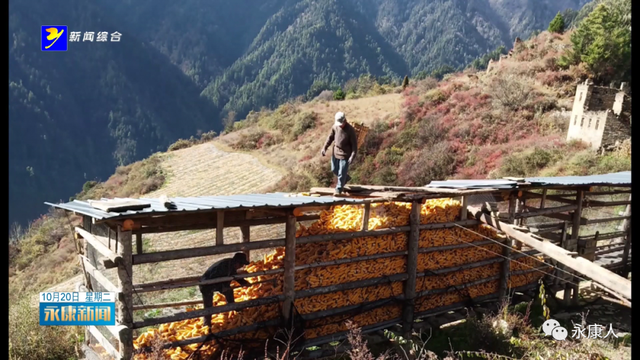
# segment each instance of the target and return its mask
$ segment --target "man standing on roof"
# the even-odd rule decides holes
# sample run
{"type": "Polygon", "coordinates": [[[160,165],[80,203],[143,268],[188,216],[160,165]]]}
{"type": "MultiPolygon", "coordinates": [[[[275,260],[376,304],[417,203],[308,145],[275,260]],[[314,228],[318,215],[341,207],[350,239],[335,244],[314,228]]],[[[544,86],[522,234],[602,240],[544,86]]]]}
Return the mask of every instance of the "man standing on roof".
{"type": "Polygon", "coordinates": [[[321,155],[324,157],[329,146],[334,143],[331,161],[331,170],[338,179],[334,195],[341,195],[346,184],[351,178],[348,174],[349,167],[352,163],[357,153],[357,137],[355,129],[347,121],[344,112],[337,112],[335,115],[335,122],[325,143],[322,150],[321,155]]]}

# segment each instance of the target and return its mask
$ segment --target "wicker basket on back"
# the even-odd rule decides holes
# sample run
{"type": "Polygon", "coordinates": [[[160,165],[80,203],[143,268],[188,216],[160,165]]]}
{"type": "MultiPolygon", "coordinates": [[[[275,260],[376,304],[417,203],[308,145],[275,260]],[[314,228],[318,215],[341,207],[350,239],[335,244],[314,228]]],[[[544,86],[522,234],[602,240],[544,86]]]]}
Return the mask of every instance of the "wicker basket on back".
{"type": "Polygon", "coordinates": [[[357,145],[359,149],[361,148],[364,143],[364,141],[369,130],[370,129],[363,124],[361,123],[351,123],[354,128],[356,132],[357,138],[357,145]]]}

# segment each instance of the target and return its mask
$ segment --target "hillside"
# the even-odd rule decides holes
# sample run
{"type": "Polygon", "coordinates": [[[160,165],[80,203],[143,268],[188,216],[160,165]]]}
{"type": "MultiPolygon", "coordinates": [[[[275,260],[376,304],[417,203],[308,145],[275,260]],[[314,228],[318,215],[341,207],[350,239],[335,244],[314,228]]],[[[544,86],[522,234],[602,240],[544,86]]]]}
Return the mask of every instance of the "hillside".
{"type": "MultiPolygon", "coordinates": [[[[350,96],[347,100],[333,100],[332,94],[322,93],[311,102],[291,101],[275,109],[250,112],[243,121],[237,122],[229,132],[214,138],[209,134],[190,139],[188,134],[170,146],[171,150],[119,168],[106,182],[87,182],[77,197],[81,199],[107,197],[174,196],[187,196],[308,189],[312,186],[329,186],[333,181],[327,158],[319,157],[319,151],[336,111],[344,111],[350,121],[364,122],[372,129],[353,169],[353,183],[372,184],[423,185],[430,181],[448,178],[478,178],[512,176],[590,174],[629,170],[631,165],[629,149],[600,156],[582,144],[565,142],[566,126],[577,83],[589,77],[597,77],[599,68],[588,62],[564,63],[565,57],[573,50],[572,33],[554,34],[545,32],[513,48],[512,56],[482,72],[471,69],[446,76],[441,82],[431,78],[417,81],[411,78],[406,89],[364,75],[342,86],[350,96]]],[[[75,329],[42,329],[37,327],[37,314],[22,307],[22,299],[73,277],[79,272],[71,229],[80,219],[60,212],[51,212],[32,224],[26,231],[13,233],[10,245],[10,339],[13,343],[12,352],[26,358],[47,358],[30,352],[39,347],[71,355],[76,342],[68,340],[75,329]],[[15,344],[15,338],[33,340],[15,344]]],[[[210,230],[145,237],[145,248],[160,249],[181,244],[207,244],[214,237],[210,230]]],[[[142,280],[157,280],[171,274],[193,275],[202,271],[202,263],[177,261],[158,267],[149,267],[142,280]]],[[[186,289],[183,293],[155,300],[170,301],[197,298],[196,289],[186,289]]],[[[266,227],[255,232],[257,238],[264,238],[282,229],[266,227]]],[[[238,241],[239,234],[230,232],[224,237],[238,241]]],[[[582,32],[593,33],[593,28],[583,27],[582,32]]],[[[615,79],[625,75],[613,74],[615,79]]]]}
{"type": "MultiPolygon", "coordinates": [[[[608,155],[600,157],[580,144],[564,142],[576,84],[591,76],[585,67],[577,66],[562,70],[556,62],[571,46],[570,35],[544,33],[514,48],[511,57],[493,65],[487,72],[468,71],[451,75],[441,82],[430,79],[413,82],[402,94],[401,111],[379,115],[377,122],[370,117],[351,116],[349,102],[320,101],[310,104],[286,104],[275,110],[251,114],[247,119],[236,124],[232,133],[221,137],[220,141],[238,149],[251,150],[264,156],[272,153],[273,162],[290,170],[294,175],[285,178],[277,185],[277,189],[304,190],[311,186],[330,186],[334,180],[327,163],[319,154],[324,139],[331,125],[333,111],[344,111],[350,120],[367,122],[372,128],[351,171],[352,183],[407,186],[423,186],[433,180],[449,178],[475,178],[544,175],[577,175],[630,169],[630,158],[608,155]],[[293,140],[287,130],[292,128],[304,130],[293,140]],[[295,150],[295,155],[286,153],[295,150]]],[[[381,103],[386,101],[385,95],[376,99],[381,103]]]]}
{"type": "Polygon", "coordinates": [[[237,1],[232,3],[191,0],[179,3],[165,1],[99,1],[89,4],[70,1],[49,12],[41,0],[10,4],[10,187],[10,223],[18,222],[23,225],[43,212],[42,199],[52,197],[66,199],[87,180],[105,180],[115,168],[144,158],[178,140],[201,132],[222,130],[224,119],[238,120],[263,107],[274,108],[299,95],[315,96],[324,89],[333,89],[364,74],[375,75],[382,84],[397,84],[404,75],[428,74],[442,70],[445,64],[450,69],[461,68],[478,57],[502,45],[509,47],[517,35],[526,39],[533,30],[543,30],[555,14],[568,8],[579,9],[586,0],[541,1],[527,0],[512,2],[481,0],[379,0],[371,1],[301,0],[237,1]],[[30,30],[48,23],[65,23],[72,31],[101,29],[124,34],[120,43],[72,43],[67,53],[44,53],[38,50],[39,39],[30,30]]]}
{"type": "Polygon", "coordinates": [[[69,199],[87,180],[106,179],[117,166],[145,158],[182,137],[187,137],[199,131],[219,130],[210,102],[199,96],[199,89],[178,69],[152,47],[138,40],[134,34],[103,14],[102,10],[90,3],[72,0],[50,10],[42,0],[30,0],[10,3],[9,88],[9,150],[10,154],[9,187],[9,221],[24,224],[45,212],[44,199],[69,199]],[[94,43],[69,43],[69,51],[60,53],[41,52],[40,47],[39,31],[41,24],[68,24],[70,30],[118,31],[123,34],[120,42],[94,43]]]}

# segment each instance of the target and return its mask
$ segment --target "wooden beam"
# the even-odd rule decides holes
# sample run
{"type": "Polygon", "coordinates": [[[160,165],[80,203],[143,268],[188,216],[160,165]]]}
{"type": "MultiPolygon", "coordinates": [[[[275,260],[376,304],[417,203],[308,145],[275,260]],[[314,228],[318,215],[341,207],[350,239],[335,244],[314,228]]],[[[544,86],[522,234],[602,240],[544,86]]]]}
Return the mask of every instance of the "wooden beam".
{"type": "Polygon", "coordinates": [[[569,205],[557,207],[540,209],[534,207],[524,206],[522,207],[525,208],[529,211],[515,214],[515,219],[522,219],[531,217],[542,216],[549,214],[557,213],[561,213],[575,210],[578,206],[574,204],[575,205],[569,205]]]}
{"type": "Polygon", "coordinates": [[[251,307],[253,307],[275,303],[284,300],[284,295],[277,295],[251,300],[238,302],[221,306],[215,306],[210,308],[178,313],[173,315],[156,318],[145,319],[137,322],[134,322],[133,327],[135,329],[162,324],[197,318],[201,318],[205,316],[232,311],[236,311],[251,307]]]}
{"type": "Polygon", "coordinates": [[[223,211],[219,211],[217,212],[216,223],[217,221],[216,228],[216,246],[220,246],[224,245],[224,218],[225,212],[223,211]]]}
{"type": "Polygon", "coordinates": [[[283,273],[285,269],[279,268],[275,269],[250,273],[243,273],[227,277],[223,277],[207,280],[200,280],[202,276],[196,276],[177,278],[154,282],[137,284],[134,285],[135,292],[141,293],[145,292],[165,290],[169,289],[187,287],[209,284],[213,284],[252,277],[271,275],[283,273]]]}
{"type": "MultiPolygon", "coordinates": [[[[510,275],[511,264],[511,260],[512,240],[508,236],[502,248],[502,253],[503,259],[501,268],[501,272],[499,290],[499,298],[502,302],[508,295],[508,287],[510,275]]],[[[489,211],[491,211],[492,216],[492,223],[498,222],[497,229],[500,229],[498,217],[498,210],[497,205],[490,207],[489,211]]]]}
{"type": "MultiPolygon", "coordinates": [[[[561,213],[554,213],[550,214],[546,214],[541,216],[560,220],[564,221],[573,222],[573,218],[572,215],[561,213]]],[[[580,219],[580,225],[587,225],[587,219],[583,217],[581,218],[580,219]]]]}
{"type": "Polygon", "coordinates": [[[463,196],[461,201],[460,220],[467,220],[467,214],[468,198],[467,196],[463,196]]]}
{"type": "Polygon", "coordinates": [[[248,250],[263,249],[285,246],[285,239],[276,239],[272,240],[258,241],[247,243],[228,244],[220,246],[213,246],[184,249],[173,250],[149,253],[133,256],[133,263],[134,265],[189,258],[223,254],[248,250]]]}
{"type": "MultiPolygon", "coordinates": [[[[280,318],[260,322],[235,328],[214,333],[214,338],[222,338],[254,331],[266,328],[266,327],[277,326],[280,322],[280,318]]],[[[211,339],[208,335],[194,337],[166,343],[161,347],[165,349],[172,348],[181,347],[192,344],[199,343],[206,341],[210,341],[211,339]]],[[[154,350],[148,346],[139,349],[140,351],[145,352],[154,350]]]]}
{"type": "Polygon", "coordinates": [[[154,304],[134,305],[133,308],[134,311],[145,310],[160,308],[179,307],[195,305],[201,305],[203,302],[201,298],[197,300],[193,300],[177,302],[160,303],[154,304]]]}
{"type": "Polygon", "coordinates": [[[631,216],[620,216],[616,217],[605,218],[591,219],[587,219],[586,223],[587,225],[600,223],[607,222],[611,222],[629,219],[631,219],[631,216]]]}
{"type": "Polygon", "coordinates": [[[407,245],[407,272],[408,276],[405,282],[404,295],[405,301],[403,307],[403,330],[405,338],[410,339],[413,326],[416,290],[418,253],[419,245],[419,232],[420,218],[421,202],[413,202],[410,215],[410,230],[407,245]]]}
{"type": "Polygon", "coordinates": [[[357,262],[361,261],[374,260],[384,258],[402,256],[408,255],[406,251],[399,251],[401,252],[380,253],[371,255],[354,257],[332,260],[324,262],[305,264],[296,266],[295,269],[297,271],[310,268],[333,266],[337,265],[357,262]]]}
{"type": "Polygon", "coordinates": [[[292,214],[290,214],[286,223],[285,231],[286,235],[285,240],[284,273],[283,293],[285,297],[283,304],[283,312],[285,323],[287,330],[289,325],[293,326],[293,305],[295,297],[295,262],[296,240],[296,217],[292,214]]]}
{"type": "Polygon", "coordinates": [[[590,192],[586,194],[589,196],[595,196],[612,195],[628,193],[632,193],[631,192],[630,188],[629,190],[618,190],[612,191],[594,192],[590,192]]]}
{"type": "Polygon", "coordinates": [[[370,217],[370,212],[371,204],[369,203],[367,203],[365,204],[364,205],[363,221],[362,226],[362,231],[367,231],[369,230],[368,225],[370,217]]]}
{"type": "Polygon", "coordinates": [[[545,204],[547,196],[547,189],[543,189],[543,191],[540,205],[540,209],[544,209],[545,208],[545,204]]]}
{"type": "Polygon", "coordinates": [[[298,291],[296,294],[296,299],[336,292],[372,286],[380,284],[390,283],[400,281],[404,281],[408,278],[408,274],[403,273],[393,275],[380,277],[339,284],[329,285],[330,286],[319,287],[298,291]]]}
{"type": "MultiPolygon", "coordinates": [[[[580,257],[574,258],[569,255],[570,252],[551,243],[538,240],[527,234],[522,233],[514,229],[513,225],[500,222],[501,227],[503,232],[515,239],[519,240],[526,245],[543,253],[547,256],[560,262],[570,268],[621,294],[627,299],[631,300],[631,283],[630,281],[587,260],[580,257]]],[[[481,211],[480,209],[469,209],[475,213],[481,211]]]]}
{"type": "Polygon", "coordinates": [[[125,326],[118,324],[114,325],[116,326],[104,326],[109,332],[113,337],[119,341],[121,341],[123,337],[123,334],[126,338],[126,332],[128,328],[125,326]]]}
{"type": "Polygon", "coordinates": [[[121,337],[119,347],[120,356],[124,359],[130,359],[133,355],[133,287],[132,276],[133,272],[132,263],[132,235],[131,231],[123,231],[118,227],[117,236],[121,246],[118,248],[118,254],[122,259],[118,264],[117,272],[118,278],[117,287],[121,289],[121,294],[120,301],[116,302],[117,323],[124,325],[127,329],[120,331],[121,337]]]}
{"type": "Polygon", "coordinates": [[[108,248],[104,243],[104,238],[100,236],[94,235],[79,227],[76,227],[75,230],[86,242],[102,256],[109,260],[109,262],[104,262],[105,269],[112,268],[116,266],[121,263],[123,259],[120,255],[115,253],[108,248]]]}
{"type": "Polygon", "coordinates": [[[328,210],[331,208],[331,205],[323,205],[319,206],[317,205],[315,206],[304,206],[293,209],[293,215],[297,217],[305,215],[306,213],[319,211],[328,210]]]}
{"type": "Polygon", "coordinates": [[[98,330],[96,326],[91,325],[87,327],[90,333],[98,342],[105,350],[111,356],[116,359],[128,359],[132,357],[124,358],[122,357],[122,353],[117,350],[102,333],[98,330]]]}
{"type": "MultiPolygon", "coordinates": [[[[625,247],[624,247],[622,259],[623,267],[622,271],[625,278],[627,278],[630,269],[629,262],[629,256],[631,245],[631,221],[625,221],[623,225],[624,226],[623,231],[625,231],[626,235],[624,243],[625,247]]],[[[626,207],[625,216],[631,217],[631,205],[626,207]]],[[[631,201],[631,194],[628,200],[631,201]]]]}
{"type": "MultiPolygon", "coordinates": [[[[597,240],[599,241],[618,238],[624,237],[627,234],[623,231],[614,231],[616,232],[611,232],[607,233],[599,234],[597,240]]],[[[586,236],[581,236],[580,235],[579,240],[594,240],[596,236],[592,235],[588,235],[586,236]]]]}
{"type": "MultiPolygon", "coordinates": [[[[560,247],[564,249],[566,249],[566,244],[568,228],[568,221],[567,223],[566,221],[562,223],[562,229],[560,237],[561,237],[560,242],[560,247]]],[[[559,285],[560,279],[565,279],[565,272],[560,273],[556,269],[556,277],[554,283],[555,285],[559,285]]],[[[556,261],[556,265],[559,270],[564,270],[565,266],[560,263],[556,261]]]]}
{"type": "MultiPolygon", "coordinates": [[[[213,217],[209,217],[209,221],[201,217],[199,221],[181,222],[171,221],[171,217],[164,217],[167,218],[164,222],[155,220],[153,225],[144,225],[139,229],[134,231],[134,233],[141,233],[145,234],[154,233],[175,232],[193,230],[208,230],[217,228],[217,220],[213,217]]],[[[228,228],[230,227],[253,226],[277,224],[282,224],[286,223],[286,217],[267,217],[246,219],[229,219],[229,214],[225,214],[225,220],[224,227],[228,228]]],[[[319,219],[319,215],[305,215],[297,218],[298,221],[302,221],[315,220],[319,219]]]]}
{"type": "MultiPolygon", "coordinates": [[[[240,228],[242,236],[242,243],[246,244],[250,243],[250,227],[248,226],[242,226],[240,228]]],[[[247,257],[247,258],[250,262],[250,251],[251,250],[247,249],[243,251],[247,257]]]]}
{"type": "MultiPolygon", "coordinates": [[[[341,240],[365,237],[372,237],[398,233],[411,231],[409,226],[403,226],[401,227],[393,227],[389,228],[355,232],[337,233],[331,234],[315,235],[297,238],[297,244],[302,244],[326,241],[335,240],[341,240]]],[[[472,219],[452,222],[446,223],[441,223],[423,224],[419,225],[419,230],[436,229],[447,228],[459,226],[473,226],[479,224],[478,220],[472,219]]]]}
{"type": "Polygon", "coordinates": [[[136,234],[136,254],[142,254],[143,252],[143,247],[142,234],[136,234]]]}
{"type": "Polygon", "coordinates": [[[89,259],[82,255],[78,255],[81,262],[86,270],[87,273],[91,276],[108,292],[120,293],[122,290],[115,285],[98,270],[92,265],[89,259]]]}
{"type": "Polygon", "coordinates": [[[612,253],[622,250],[624,251],[626,247],[627,246],[623,245],[621,246],[614,247],[604,250],[592,250],[592,252],[597,256],[612,253]]]}
{"type": "Polygon", "coordinates": [[[615,206],[628,205],[632,202],[626,200],[624,201],[605,201],[591,200],[587,199],[586,201],[585,199],[585,207],[606,207],[615,206]]]}

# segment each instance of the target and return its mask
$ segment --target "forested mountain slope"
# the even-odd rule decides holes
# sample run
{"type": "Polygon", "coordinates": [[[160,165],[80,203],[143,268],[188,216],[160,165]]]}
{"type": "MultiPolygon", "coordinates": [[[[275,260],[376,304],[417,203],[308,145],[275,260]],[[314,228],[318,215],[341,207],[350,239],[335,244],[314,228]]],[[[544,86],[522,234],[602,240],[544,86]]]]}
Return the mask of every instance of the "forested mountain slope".
{"type": "Polygon", "coordinates": [[[100,9],[87,2],[70,0],[50,8],[44,0],[29,0],[10,2],[9,63],[9,148],[10,155],[9,184],[10,222],[31,220],[46,211],[45,200],[66,199],[77,191],[85,181],[109,176],[118,164],[124,164],[144,158],[159,150],[163,150],[178,138],[190,136],[198,131],[207,131],[216,127],[210,102],[199,96],[199,89],[177,68],[153,47],[138,40],[135,35],[123,26],[108,19],[100,9]],[[40,26],[47,25],[67,24],[69,31],[117,31],[123,34],[120,42],[70,42],[67,52],[41,52],[40,47],[40,26]]]}

